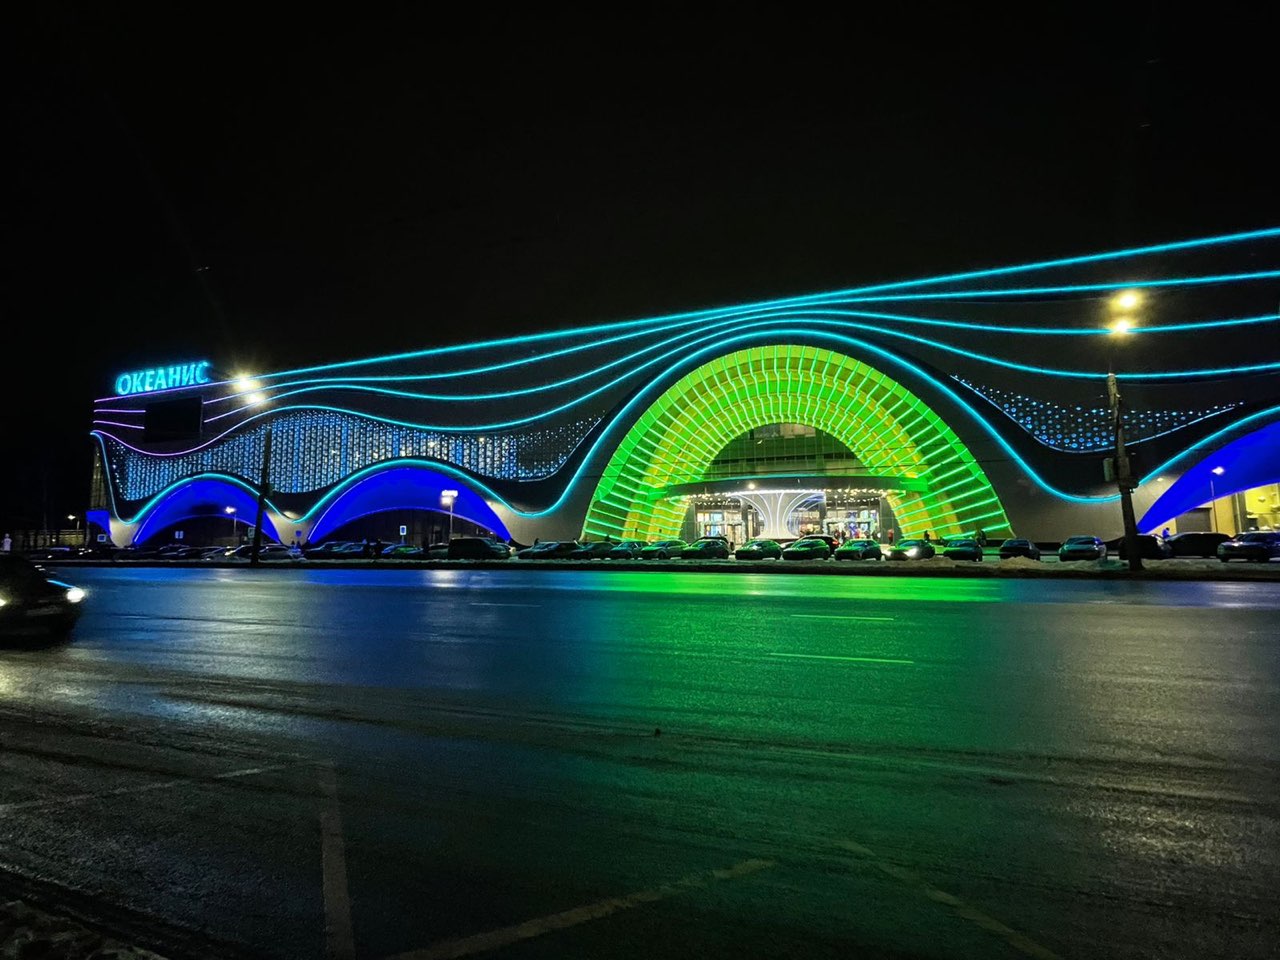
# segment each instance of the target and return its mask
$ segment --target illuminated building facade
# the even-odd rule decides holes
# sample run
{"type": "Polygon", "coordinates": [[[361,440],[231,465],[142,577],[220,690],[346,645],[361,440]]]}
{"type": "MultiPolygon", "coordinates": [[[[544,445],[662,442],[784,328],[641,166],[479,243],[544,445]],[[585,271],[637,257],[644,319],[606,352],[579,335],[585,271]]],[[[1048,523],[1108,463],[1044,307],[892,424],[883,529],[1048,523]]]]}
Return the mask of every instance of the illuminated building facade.
{"type": "Polygon", "coordinates": [[[268,437],[271,451],[264,533],[284,541],[359,537],[375,520],[409,528],[412,539],[434,537],[448,502],[459,529],[483,528],[518,543],[575,537],[654,540],[722,532],[734,540],[817,531],[898,536],[972,534],[1054,540],[1075,534],[1120,535],[1118,494],[1103,472],[1116,438],[1105,378],[1114,369],[1124,398],[1123,423],[1138,485],[1135,496],[1141,530],[1268,528],[1280,512],[1280,339],[1275,308],[1280,271],[1258,266],[1278,251],[1280,230],[1236,235],[355,360],[234,379],[199,361],[113,376],[118,391],[94,404],[94,520],[118,544],[173,538],[174,531],[253,516],[268,437]]]}

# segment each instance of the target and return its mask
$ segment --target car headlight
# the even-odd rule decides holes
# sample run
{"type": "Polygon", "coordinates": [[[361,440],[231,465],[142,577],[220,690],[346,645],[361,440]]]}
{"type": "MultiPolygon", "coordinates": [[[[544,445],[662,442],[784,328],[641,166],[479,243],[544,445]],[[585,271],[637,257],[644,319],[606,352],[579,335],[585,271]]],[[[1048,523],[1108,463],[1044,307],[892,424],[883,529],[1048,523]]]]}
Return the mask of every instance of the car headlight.
{"type": "Polygon", "coordinates": [[[2,607],[7,604],[7,599],[2,596],[0,596],[0,607],[2,607]]]}
{"type": "Polygon", "coordinates": [[[907,550],[907,555],[910,557],[916,557],[918,554],[918,549],[913,547],[907,550]]]}
{"type": "Polygon", "coordinates": [[[79,603],[85,598],[86,594],[84,590],[78,587],[72,587],[67,590],[66,597],[70,603],[79,603]]]}

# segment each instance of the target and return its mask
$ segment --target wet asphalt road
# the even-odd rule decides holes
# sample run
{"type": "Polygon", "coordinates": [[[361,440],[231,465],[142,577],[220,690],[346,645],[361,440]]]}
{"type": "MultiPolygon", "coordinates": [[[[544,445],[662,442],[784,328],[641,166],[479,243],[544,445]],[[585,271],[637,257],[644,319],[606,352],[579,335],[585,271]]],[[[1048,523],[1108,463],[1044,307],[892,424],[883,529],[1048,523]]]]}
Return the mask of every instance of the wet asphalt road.
{"type": "Polygon", "coordinates": [[[1280,925],[1280,584],[721,576],[691,573],[80,568],[62,574],[91,593],[72,643],[0,650],[0,891],[62,905],[171,954],[283,957],[912,957],[1275,957],[1280,925]]]}

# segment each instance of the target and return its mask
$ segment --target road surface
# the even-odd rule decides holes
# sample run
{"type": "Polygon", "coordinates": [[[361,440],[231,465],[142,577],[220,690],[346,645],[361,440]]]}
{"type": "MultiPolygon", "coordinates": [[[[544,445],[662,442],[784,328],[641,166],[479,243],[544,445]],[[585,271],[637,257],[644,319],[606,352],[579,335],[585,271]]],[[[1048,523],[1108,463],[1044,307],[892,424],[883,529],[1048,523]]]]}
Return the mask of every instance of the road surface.
{"type": "Polygon", "coordinates": [[[872,957],[919,958],[1273,957],[1280,934],[1280,584],[743,576],[652,572],[87,568],[62,571],[90,594],[73,642],[0,649],[0,893],[68,910],[170,956],[436,958],[872,957]]]}

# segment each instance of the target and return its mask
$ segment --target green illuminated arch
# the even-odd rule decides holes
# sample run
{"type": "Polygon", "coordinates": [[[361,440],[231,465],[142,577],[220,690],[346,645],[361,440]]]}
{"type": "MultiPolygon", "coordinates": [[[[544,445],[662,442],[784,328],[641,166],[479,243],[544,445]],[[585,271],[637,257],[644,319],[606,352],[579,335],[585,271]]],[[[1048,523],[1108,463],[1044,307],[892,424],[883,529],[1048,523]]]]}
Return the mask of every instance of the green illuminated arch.
{"type": "Polygon", "coordinates": [[[987,476],[965,445],[938,415],[909,390],[880,371],[844,354],[812,346],[774,345],[737,350],[697,367],[668,389],[639,418],[616,448],[596,489],[584,525],[584,535],[654,540],[678,536],[686,510],[686,499],[665,494],[671,486],[703,480],[714,458],[734,438],[753,428],[781,422],[799,423],[828,433],[850,449],[869,474],[913,480],[912,489],[886,493],[904,537],[928,530],[941,537],[969,533],[980,527],[1006,537],[1012,532],[1003,508],[987,476]]]}

